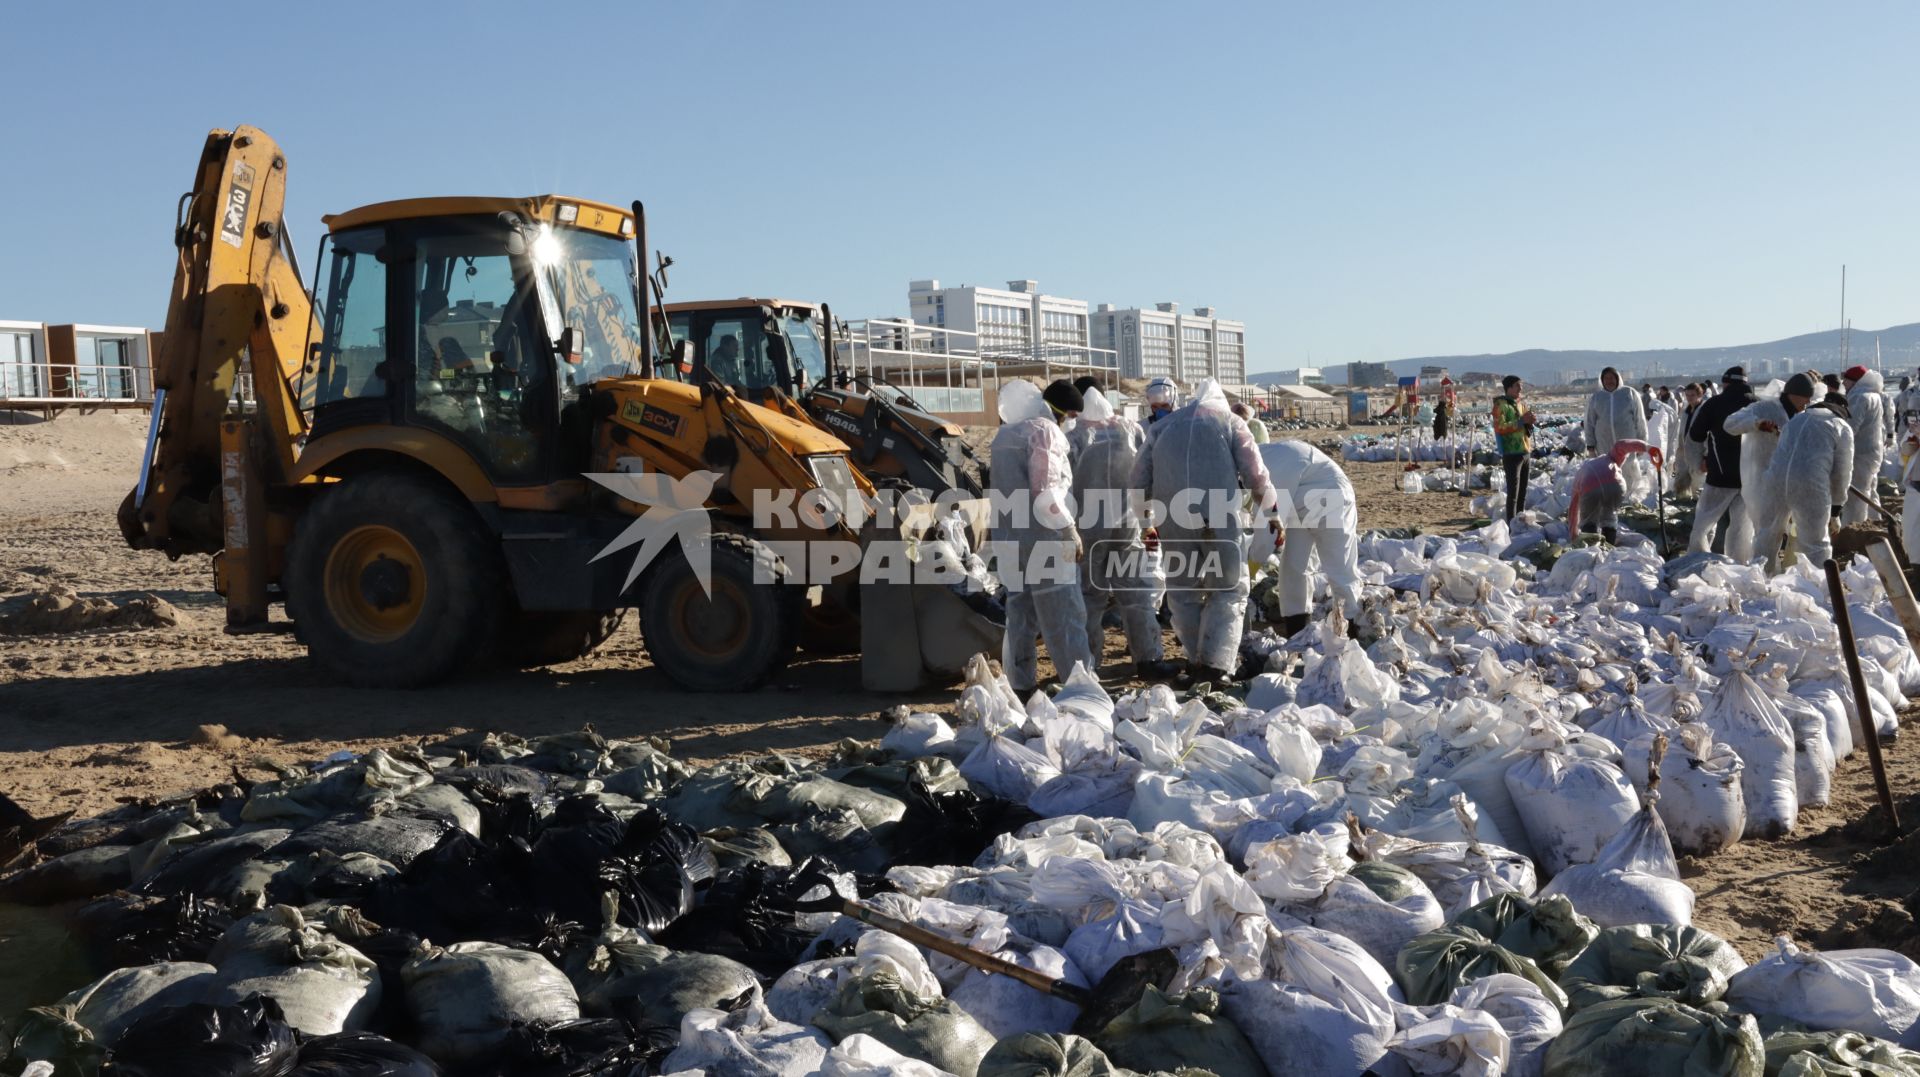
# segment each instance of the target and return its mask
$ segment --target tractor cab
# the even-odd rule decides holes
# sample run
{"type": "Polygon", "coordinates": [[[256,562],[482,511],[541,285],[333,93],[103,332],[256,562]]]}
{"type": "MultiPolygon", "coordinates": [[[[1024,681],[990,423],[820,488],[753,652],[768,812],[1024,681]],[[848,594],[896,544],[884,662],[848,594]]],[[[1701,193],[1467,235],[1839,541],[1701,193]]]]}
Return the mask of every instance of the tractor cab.
{"type": "Polygon", "coordinates": [[[611,206],[548,196],[528,199],[438,198],[386,202],[330,217],[315,284],[316,338],[309,347],[299,391],[314,443],[358,426],[412,426],[453,444],[495,485],[540,485],[579,475],[583,461],[561,434],[587,385],[639,372],[642,355],[632,214],[611,206]]]}
{"type": "Polygon", "coordinates": [[[920,489],[935,495],[956,490],[977,498],[983,492],[967,463],[972,457],[961,429],[924,409],[905,392],[874,377],[853,375],[838,364],[831,311],[825,304],[745,297],[733,300],[672,303],[664,305],[663,350],[670,358],[657,373],[698,383],[712,381],[729,386],[754,401],[802,416],[835,436],[848,447],[859,466],[878,482],[920,489]]]}
{"type": "Polygon", "coordinates": [[[656,371],[657,375],[699,384],[709,378],[757,401],[767,400],[772,389],[798,401],[830,373],[825,308],[816,304],[774,299],[743,299],[667,304],[664,309],[667,362],[656,371]]]}

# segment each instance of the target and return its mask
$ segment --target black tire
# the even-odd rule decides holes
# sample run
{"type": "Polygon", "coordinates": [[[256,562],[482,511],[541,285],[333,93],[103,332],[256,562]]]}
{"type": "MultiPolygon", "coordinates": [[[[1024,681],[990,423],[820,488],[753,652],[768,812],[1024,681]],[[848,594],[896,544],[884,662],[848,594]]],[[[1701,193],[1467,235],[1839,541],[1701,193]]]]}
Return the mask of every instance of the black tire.
{"type": "Polygon", "coordinates": [[[358,688],[412,688],[436,682],[494,657],[508,603],[504,569],[496,538],[464,499],[431,478],[405,473],[377,472],[353,476],[324,490],[299,520],[289,549],[286,571],[287,608],[315,663],[358,688]],[[402,562],[399,571],[385,568],[378,585],[367,582],[375,570],[362,566],[354,589],[355,560],[363,562],[369,536],[403,552],[400,557],[374,557],[402,562]],[[397,588],[406,590],[397,606],[386,606],[397,588]],[[369,594],[370,585],[388,588],[369,594]]]}
{"type": "Polygon", "coordinates": [[[592,611],[572,612],[536,612],[516,611],[508,617],[502,644],[504,661],[518,668],[531,668],[568,662],[585,657],[611,636],[624,620],[626,610],[604,612],[592,611]]]}
{"type": "Polygon", "coordinates": [[[679,685],[692,691],[734,691],[754,689],[785,668],[795,650],[804,591],[786,581],[786,570],[763,545],[739,535],[719,533],[711,537],[711,600],[703,591],[679,545],[664,554],[645,576],[640,606],[642,635],[652,663],[679,685]],[[757,582],[770,577],[783,582],[757,582]]]}

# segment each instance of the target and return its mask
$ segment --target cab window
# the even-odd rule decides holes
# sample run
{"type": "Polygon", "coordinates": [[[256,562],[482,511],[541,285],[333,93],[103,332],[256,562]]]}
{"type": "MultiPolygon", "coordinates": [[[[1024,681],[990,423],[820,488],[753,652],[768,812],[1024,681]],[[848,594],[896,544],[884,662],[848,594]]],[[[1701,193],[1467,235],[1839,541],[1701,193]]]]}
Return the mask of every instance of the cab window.
{"type": "Polygon", "coordinates": [[[537,344],[532,328],[538,304],[531,273],[505,250],[503,239],[495,229],[479,228],[418,235],[413,244],[411,323],[406,329],[414,344],[413,409],[419,422],[444,429],[466,445],[489,471],[504,481],[538,479],[555,422],[553,354],[537,344]]]}
{"type": "Polygon", "coordinates": [[[763,321],[757,314],[752,317],[728,317],[714,319],[706,336],[704,355],[708,370],[722,383],[739,388],[758,389],[781,385],[782,381],[767,353],[763,321]]]}
{"type": "Polygon", "coordinates": [[[345,400],[386,396],[387,384],[385,377],[388,273],[380,253],[384,240],[384,229],[366,228],[329,236],[329,251],[319,281],[315,307],[320,317],[320,340],[315,352],[310,385],[303,386],[303,395],[314,408],[345,400]]]}

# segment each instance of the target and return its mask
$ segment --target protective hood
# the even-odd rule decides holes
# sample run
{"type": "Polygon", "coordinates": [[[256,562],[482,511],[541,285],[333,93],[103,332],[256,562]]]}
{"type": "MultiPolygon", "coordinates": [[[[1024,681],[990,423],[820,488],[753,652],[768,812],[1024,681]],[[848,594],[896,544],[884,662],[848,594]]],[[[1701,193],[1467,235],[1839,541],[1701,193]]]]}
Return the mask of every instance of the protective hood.
{"type": "Polygon", "coordinates": [[[1611,452],[1611,460],[1617,465],[1623,463],[1628,456],[1638,453],[1647,453],[1650,447],[1646,442],[1635,439],[1623,439],[1614,443],[1611,452]]]}
{"type": "Polygon", "coordinates": [[[1785,381],[1777,378],[1766,383],[1756,390],[1756,397],[1767,399],[1779,399],[1784,390],[1785,381]]]}
{"type": "Polygon", "coordinates": [[[1201,381],[1196,385],[1193,403],[1196,408],[1228,411],[1230,406],[1225,393],[1217,380],[1209,378],[1201,381]]]}
{"type": "Polygon", "coordinates": [[[1051,410],[1044,399],[1040,388],[1026,380],[1014,380],[1003,383],[999,392],[998,411],[1002,423],[1008,425],[1036,418],[1051,418],[1051,410]]]}
{"type": "Polygon", "coordinates": [[[1088,388],[1083,395],[1084,401],[1079,420],[1084,423],[1095,423],[1111,419],[1115,413],[1113,406],[1097,388],[1088,388]]]}
{"type": "Polygon", "coordinates": [[[1884,388],[1884,379],[1882,374],[1875,370],[1867,370],[1857,382],[1847,391],[1847,395],[1850,399],[1868,394],[1880,394],[1884,388]]]}

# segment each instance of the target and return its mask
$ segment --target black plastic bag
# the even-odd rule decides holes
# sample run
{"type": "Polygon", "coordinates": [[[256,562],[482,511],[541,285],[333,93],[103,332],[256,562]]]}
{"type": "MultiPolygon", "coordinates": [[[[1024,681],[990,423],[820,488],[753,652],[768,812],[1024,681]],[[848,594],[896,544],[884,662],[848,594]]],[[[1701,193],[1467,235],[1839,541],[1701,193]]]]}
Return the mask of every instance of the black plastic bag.
{"type": "Polygon", "coordinates": [[[218,838],[185,846],[138,886],[138,892],[149,894],[169,894],[185,892],[201,892],[209,881],[218,879],[236,867],[280,845],[293,835],[291,829],[269,828],[240,834],[231,834],[218,838]]]}
{"type": "Polygon", "coordinates": [[[603,895],[610,890],[617,897],[617,921],[652,933],[662,929],[694,906],[694,886],[713,877],[716,870],[715,856],[696,832],[648,808],[623,821],[604,806],[588,798],[568,798],[533,846],[531,867],[537,908],[559,919],[591,924],[599,920],[603,895]]]}
{"type": "Polygon", "coordinates": [[[344,814],[333,816],[298,831],[274,852],[283,859],[295,859],[322,850],[341,855],[357,852],[367,853],[403,869],[418,856],[435,847],[449,830],[458,829],[452,817],[443,813],[414,809],[405,809],[374,816],[344,814]]]}
{"type": "Polygon", "coordinates": [[[430,1058],[408,1046],[374,1034],[361,1032],[344,1032],[310,1040],[300,1047],[292,1069],[286,1072],[285,1077],[441,1077],[443,1071],[430,1058]]]}
{"type": "Polygon", "coordinates": [[[677,1047],[679,1028],[661,1025],[634,1025],[616,1018],[586,1018],[552,1025],[520,1025],[510,1031],[498,1065],[488,1077],[630,1077],[652,1072],[652,1064],[677,1047]]]}
{"type": "Polygon", "coordinates": [[[721,872],[702,894],[698,905],[655,936],[657,942],[677,950],[696,951],[732,958],[773,980],[800,961],[819,932],[802,925],[792,906],[799,901],[830,896],[857,897],[866,891],[851,884],[852,876],[836,873],[831,865],[813,858],[787,868],[753,865],[721,872]]]}
{"type": "Polygon", "coordinates": [[[526,884],[530,876],[525,852],[510,843],[492,848],[458,829],[448,832],[434,848],[414,859],[397,878],[379,881],[367,891],[364,913],[376,923],[427,938],[440,939],[520,939],[539,934],[541,923],[530,911],[526,884]]]}
{"type": "Polygon", "coordinates": [[[225,904],[186,893],[164,896],[142,896],[122,892],[100,898],[77,910],[72,929],[74,936],[85,941],[88,955],[97,968],[111,969],[170,961],[202,961],[234,919],[225,904]]]}
{"type": "Polygon", "coordinates": [[[190,1004],[158,1011],[139,1020],[121,1036],[100,1072],[101,1077],[284,1077],[297,1055],[294,1030],[281,1019],[279,1008],[273,1001],[254,997],[233,1005],[190,1004]]]}

